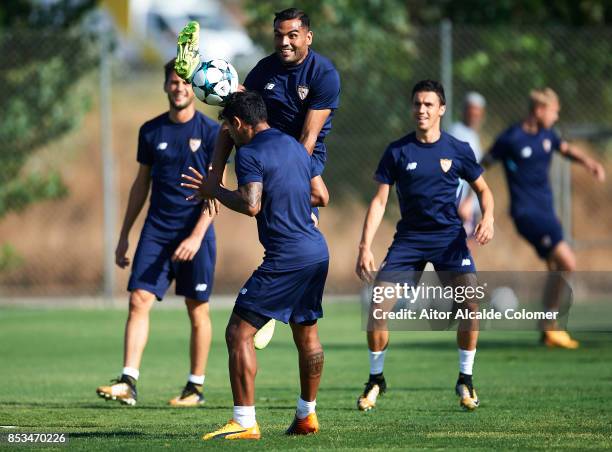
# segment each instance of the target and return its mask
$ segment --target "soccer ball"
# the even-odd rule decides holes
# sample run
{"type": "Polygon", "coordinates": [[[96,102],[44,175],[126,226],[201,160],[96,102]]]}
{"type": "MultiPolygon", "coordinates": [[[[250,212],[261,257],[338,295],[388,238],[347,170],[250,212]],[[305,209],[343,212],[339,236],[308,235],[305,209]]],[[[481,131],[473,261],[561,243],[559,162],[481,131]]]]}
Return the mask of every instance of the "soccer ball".
{"type": "Polygon", "coordinates": [[[512,288],[508,287],[499,287],[494,290],[491,294],[490,302],[493,309],[497,312],[503,313],[507,310],[516,310],[519,306],[519,301],[515,293],[512,288]]]}
{"type": "Polygon", "coordinates": [[[223,105],[224,102],[229,95],[237,91],[239,82],[238,75],[234,67],[229,63],[220,59],[213,59],[213,60],[202,62],[194,74],[192,80],[192,87],[197,98],[202,101],[210,105],[217,106],[223,105]]]}

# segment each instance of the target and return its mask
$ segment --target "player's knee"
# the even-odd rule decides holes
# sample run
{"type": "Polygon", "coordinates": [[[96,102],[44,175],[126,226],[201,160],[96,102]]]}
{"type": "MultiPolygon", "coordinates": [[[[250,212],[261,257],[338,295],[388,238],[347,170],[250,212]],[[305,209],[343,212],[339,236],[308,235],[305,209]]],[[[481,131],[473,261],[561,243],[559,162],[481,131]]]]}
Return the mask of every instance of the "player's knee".
{"type": "Polygon", "coordinates": [[[129,302],[129,310],[130,314],[144,314],[148,313],[151,307],[152,303],[154,299],[154,295],[149,292],[142,290],[137,289],[131,292],[129,302]]]}
{"type": "Polygon", "coordinates": [[[226,344],[229,351],[231,351],[242,346],[246,345],[253,340],[253,337],[244,333],[239,327],[236,323],[231,322],[226,326],[225,336],[226,344]]]}

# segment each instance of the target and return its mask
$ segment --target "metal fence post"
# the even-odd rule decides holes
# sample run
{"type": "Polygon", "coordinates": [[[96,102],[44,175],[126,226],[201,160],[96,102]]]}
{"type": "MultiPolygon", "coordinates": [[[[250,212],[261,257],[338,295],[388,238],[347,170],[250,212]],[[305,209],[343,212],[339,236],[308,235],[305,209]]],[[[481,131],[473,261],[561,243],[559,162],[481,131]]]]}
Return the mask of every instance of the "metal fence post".
{"type": "Polygon", "coordinates": [[[446,112],[442,121],[444,129],[448,129],[452,123],[453,109],[453,74],[452,65],[453,61],[452,48],[453,43],[452,38],[452,22],[448,19],[443,19],[440,24],[440,74],[441,82],[444,87],[446,98],[446,112]]]}
{"type": "Polygon", "coordinates": [[[111,32],[103,29],[100,34],[100,104],[101,150],[103,185],[104,238],[104,260],[103,283],[103,294],[108,303],[112,303],[115,283],[114,254],[113,249],[115,234],[117,204],[116,199],[114,169],[114,162],[112,148],[111,97],[112,92],[111,69],[111,32]]]}

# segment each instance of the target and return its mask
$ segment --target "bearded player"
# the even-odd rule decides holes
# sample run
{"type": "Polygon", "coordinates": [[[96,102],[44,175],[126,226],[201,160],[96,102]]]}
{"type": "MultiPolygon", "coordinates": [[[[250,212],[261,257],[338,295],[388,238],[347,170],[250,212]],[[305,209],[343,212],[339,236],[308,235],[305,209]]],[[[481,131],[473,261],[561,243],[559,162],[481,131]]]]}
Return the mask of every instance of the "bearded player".
{"type": "Polygon", "coordinates": [[[139,133],[137,157],[139,169],[132,186],[116,252],[116,263],[121,269],[130,266],[128,236],[151,190],[150,205],[135,254],[128,288],[130,292],[128,317],[125,329],[123,366],[119,379],[110,385],[97,387],[97,395],[108,400],[115,400],[127,405],[135,405],[137,401],[136,385],[140,374],[140,364],[149,333],[149,313],[156,300],[161,301],[172,281],[176,281],[176,294],[184,297],[191,325],[190,355],[191,365],[187,383],[181,394],[170,401],[173,406],[198,406],[204,403],[203,388],[205,372],[211,339],[211,324],[209,316],[208,302],[213,286],[216,252],[215,235],[211,217],[203,210],[202,205],[186,201],[188,190],[177,187],[181,172],[186,172],[190,166],[205,171],[209,164],[219,127],[217,123],[196,110],[193,88],[175,73],[173,60],[166,64],[164,89],[169,100],[169,111],[143,124],[139,133]]]}
{"type": "MultiPolygon", "coordinates": [[[[273,25],[275,52],[259,61],[246,77],[243,87],[260,93],[267,107],[269,124],[294,138],[303,144],[311,158],[311,193],[313,209],[313,221],[318,224],[318,207],[327,206],[329,199],[329,194],[322,177],[327,157],[327,151],[324,141],[331,129],[332,118],[339,105],[340,83],[339,74],[330,60],[310,48],[313,38],[309,16],[303,11],[293,7],[275,14],[273,25]]],[[[192,22],[179,34],[177,63],[176,68],[178,75],[189,81],[201,62],[198,50],[199,24],[192,22]]],[[[205,183],[212,189],[218,184],[234,144],[226,128],[222,128],[216,143],[211,170],[205,183]]],[[[256,348],[263,348],[272,336],[274,322],[270,322],[256,338],[256,348]]]]}

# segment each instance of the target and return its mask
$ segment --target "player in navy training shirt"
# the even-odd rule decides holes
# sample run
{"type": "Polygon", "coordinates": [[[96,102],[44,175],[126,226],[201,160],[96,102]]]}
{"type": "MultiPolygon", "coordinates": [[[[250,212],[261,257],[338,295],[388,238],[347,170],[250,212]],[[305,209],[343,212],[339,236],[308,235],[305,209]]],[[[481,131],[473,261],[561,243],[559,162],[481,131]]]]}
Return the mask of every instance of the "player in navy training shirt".
{"type": "Polygon", "coordinates": [[[230,356],[229,365],[234,404],[234,419],[221,429],[206,435],[205,440],[233,433],[233,438],[259,438],[259,429],[255,419],[254,396],[254,380],[257,367],[253,340],[257,331],[272,319],[290,323],[299,356],[301,391],[293,424],[287,430],[287,434],[306,434],[318,431],[318,422],[314,411],[323,362],[323,352],[318,336],[317,319],[322,317],[322,297],[328,269],[328,249],[324,238],[311,217],[310,172],[311,160],[304,148],[296,139],[268,125],[266,109],[263,99],[256,91],[246,91],[231,94],[221,115],[225,126],[238,147],[235,161],[238,189],[233,192],[219,185],[211,190],[208,185],[203,185],[203,177],[193,170],[196,177],[184,177],[190,182],[182,185],[198,190],[198,195],[209,198],[213,196],[228,208],[256,218],[260,242],[265,250],[263,262],[241,289],[227,327],[226,336],[230,356]]]}
{"type": "Polygon", "coordinates": [[[219,125],[196,110],[193,89],[173,71],[174,60],[166,64],[164,90],[168,95],[169,111],[145,123],[139,131],[137,159],[140,165],[137,176],[132,186],[119,241],[116,250],[116,264],[123,269],[130,265],[130,260],[127,256],[129,233],[145,202],[151,185],[150,205],[134,258],[128,289],[130,293],[129,313],[125,333],[124,367],[119,381],[115,385],[99,387],[97,392],[102,397],[131,405],[136,404],[136,384],[139,374],[139,366],[148,336],[149,312],[156,298],[161,301],[172,280],[176,280],[176,295],[183,295],[191,323],[191,368],[187,383],[181,395],[171,400],[170,405],[195,406],[203,403],[202,387],[211,338],[210,322],[207,304],[213,285],[216,251],[215,238],[212,217],[203,212],[202,205],[187,201],[190,191],[177,185],[182,171],[186,173],[191,166],[205,172],[210,162],[219,125]]]}
{"type": "MultiPolygon", "coordinates": [[[[457,211],[459,179],[466,179],[478,197],[483,217],[474,231],[475,240],[483,246],[493,238],[493,196],[482,175],[482,171],[469,145],[440,130],[440,120],[445,111],[445,100],[443,86],[436,81],[426,80],[416,84],[412,92],[412,108],[417,130],[390,144],[384,153],[374,176],[379,185],[366,216],[355,270],[362,280],[371,281],[376,267],[371,245],[384,214],[391,186],[395,184],[400,206],[401,216],[394,239],[376,277],[374,290],[395,283],[416,284],[427,262],[431,262],[437,271],[446,272],[440,276],[453,286],[473,286],[477,284],[473,259],[467,245],[466,234],[457,211]]],[[[383,364],[389,338],[385,320],[381,321],[373,315],[373,302],[367,336],[370,358],[370,376],[363,392],[358,401],[358,408],[365,411],[374,408],[378,395],[387,389],[383,373],[383,364]]],[[[478,399],[472,385],[472,368],[478,336],[478,320],[461,320],[457,333],[459,352],[459,378],[455,387],[464,408],[472,410],[478,406],[478,399]]],[[[471,312],[479,309],[473,299],[464,303],[471,312]]],[[[386,304],[391,310],[396,298],[387,300],[386,304]]]]}
{"type": "MultiPolygon", "coordinates": [[[[549,178],[550,166],[554,152],[560,152],[563,156],[584,166],[599,180],[603,182],[605,178],[605,172],[601,164],[589,157],[577,147],[562,140],[552,128],[558,119],[560,107],[558,96],[551,88],[532,90],[530,97],[530,108],[528,117],[523,121],[512,126],[499,135],[489,153],[483,160],[483,165],[487,166],[496,161],[502,161],[510,193],[510,212],[517,230],[535,249],[539,257],[546,260],[548,269],[552,271],[570,272],[576,270],[575,256],[568,243],[564,241],[562,227],[554,211],[553,196],[549,178]]],[[[579,344],[564,331],[557,331],[557,325],[555,321],[542,323],[542,340],[548,347],[577,348],[579,344]]],[[[560,300],[554,296],[548,296],[548,290],[544,297],[547,310],[558,310],[560,300]]],[[[551,274],[551,279],[556,279],[555,274],[551,274]]],[[[555,284],[564,284],[560,280],[555,284]]]]}
{"type": "MultiPolygon", "coordinates": [[[[304,145],[308,153],[312,156],[311,169],[311,180],[313,203],[316,208],[326,206],[329,200],[329,194],[321,176],[323,172],[326,159],[325,137],[330,131],[332,118],[339,105],[340,81],[338,72],[330,61],[310,48],[313,38],[313,33],[310,28],[310,20],[305,12],[291,7],[276,14],[274,20],[274,39],[275,53],[263,58],[247,76],[243,84],[246,89],[258,91],[263,97],[268,111],[270,125],[292,136],[304,145]]],[[[209,185],[214,186],[218,176],[223,171],[234,144],[226,130],[222,130],[215,149],[209,185]]]]}

